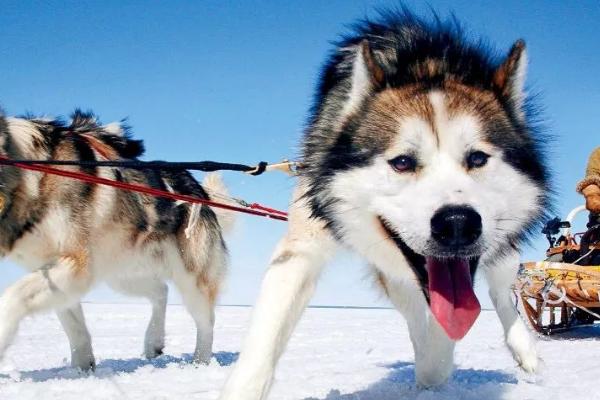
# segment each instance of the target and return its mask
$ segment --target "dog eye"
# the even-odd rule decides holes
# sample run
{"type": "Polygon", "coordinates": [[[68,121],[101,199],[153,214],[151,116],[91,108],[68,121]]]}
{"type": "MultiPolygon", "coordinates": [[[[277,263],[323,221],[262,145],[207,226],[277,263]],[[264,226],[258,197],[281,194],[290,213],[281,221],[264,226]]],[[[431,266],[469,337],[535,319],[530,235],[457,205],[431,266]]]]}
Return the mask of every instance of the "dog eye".
{"type": "Polygon", "coordinates": [[[413,157],[406,155],[401,155],[394,158],[388,161],[388,162],[396,172],[412,172],[416,170],[417,165],[417,161],[413,157]]]}
{"type": "Polygon", "coordinates": [[[467,163],[467,167],[470,169],[478,168],[482,167],[487,164],[487,162],[490,156],[487,154],[481,151],[475,151],[470,153],[467,157],[466,161],[467,163]]]}

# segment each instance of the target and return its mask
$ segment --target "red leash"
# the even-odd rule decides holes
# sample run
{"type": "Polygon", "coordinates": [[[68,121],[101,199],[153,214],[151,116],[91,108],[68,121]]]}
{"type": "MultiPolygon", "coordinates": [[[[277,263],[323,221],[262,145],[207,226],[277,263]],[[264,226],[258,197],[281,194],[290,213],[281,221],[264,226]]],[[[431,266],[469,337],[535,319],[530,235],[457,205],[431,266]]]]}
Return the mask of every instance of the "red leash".
{"type": "MultiPolygon", "coordinates": [[[[212,207],[220,208],[243,213],[270,218],[283,221],[287,221],[287,213],[285,212],[263,206],[257,203],[253,203],[246,206],[236,206],[200,198],[193,196],[174,193],[142,185],[122,182],[91,175],[85,173],[65,170],[42,165],[14,163],[13,166],[23,169],[51,174],[70,178],[89,183],[104,185],[135,192],[142,193],[157,197],[168,198],[174,200],[178,200],[194,204],[203,204],[212,207]]],[[[0,156],[0,160],[11,160],[3,156],[0,156]]]]}

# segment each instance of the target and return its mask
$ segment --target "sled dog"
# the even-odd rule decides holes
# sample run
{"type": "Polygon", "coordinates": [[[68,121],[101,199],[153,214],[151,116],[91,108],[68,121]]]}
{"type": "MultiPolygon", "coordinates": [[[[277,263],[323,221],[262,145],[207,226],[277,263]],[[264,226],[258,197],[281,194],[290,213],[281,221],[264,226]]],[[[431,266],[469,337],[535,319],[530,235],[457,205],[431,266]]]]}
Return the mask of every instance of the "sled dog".
{"type": "Polygon", "coordinates": [[[526,371],[535,371],[538,363],[534,339],[516,311],[510,291],[519,265],[519,246],[546,215],[548,178],[540,147],[541,138],[534,110],[524,88],[527,59],[524,41],[519,40],[501,57],[481,43],[469,39],[454,20],[446,22],[436,18],[431,22],[406,12],[388,12],[376,20],[359,22],[337,45],[323,69],[303,142],[299,175],[290,210],[289,229],[277,247],[264,279],[242,353],[221,395],[221,400],[258,400],[267,398],[278,360],[315,287],[322,268],[340,245],[354,250],[367,261],[375,281],[407,321],[414,352],[417,384],[426,387],[442,384],[452,375],[454,343],[465,336],[480,313],[480,304],[472,288],[475,273],[483,273],[489,284],[491,298],[503,326],[507,345],[519,365],[526,371]]]}
{"type": "MultiPolygon", "coordinates": [[[[86,326],[80,300],[97,282],[103,282],[125,294],[146,297],[152,303],[152,316],[145,335],[144,355],[150,359],[163,353],[168,280],[173,280],[196,324],[197,336],[194,360],[206,364],[212,356],[214,312],[215,301],[226,270],[227,250],[221,231],[230,224],[231,215],[203,206],[195,209],[195,215],[190,223],[192,207],[169,200],[78,181],[68,178],[5,166],[0,169],[0,253],[29,270],[27,275],[5,290],[0,299],[0,355],[4,352],[16,333],[20,321],[31,313],[54,309],[69,339],[72,366],[84,369],[95,368],[90,335],[86,326]]],[[[134,160],[144,152],[142,141],[130,139],[128,127],[120,123],[105,125],[99,123],[93,114],[76,111],[69,122],[31,118],[10,118],[0,114],[0,155],[13,159],[58,160],[134,160]]],[[[161,171],[95,167],[55,167],[78,171],[108,179],[134,183],[208,199],[212,191],[224,193],[225,189],[217,175],[209,175],[201,186],[188,171],[161,171]]]]}

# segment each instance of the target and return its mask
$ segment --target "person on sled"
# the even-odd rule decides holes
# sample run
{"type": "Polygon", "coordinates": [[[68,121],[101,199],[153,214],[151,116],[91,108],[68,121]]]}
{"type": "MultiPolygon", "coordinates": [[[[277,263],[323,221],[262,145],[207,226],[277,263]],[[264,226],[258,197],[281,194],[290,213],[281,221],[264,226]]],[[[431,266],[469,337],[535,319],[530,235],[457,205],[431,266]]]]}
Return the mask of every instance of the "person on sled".
{"type": "Polygon", "coordinates": [[[578,183],[576,191],[584,195],[586,202],[586,209],[590,212],[589,221],[587,225],[588,230],[583,236],[580,243],[580,251],[587,260],[582,260],[588,265],[594,265],[600,262],[600,254],[591,254],[594,253],[600,253],[598,250],[594,251],[589,248],[594,245],[597,249],[600,244],[600,146],[591,153],[587,166],[585,178],[578,183]]]}
{"type": "Polygon", "coordinates": [[[586,207],[590,214],[590,220],[588,224],[589,228],[594,225],[600,224],[600,147],[598,147],[591,154],[587,165],[585,178],[579,182],[576,189],[579,193],[583,194],[586,200],[586,207]]]}
{"type": "MultiPolygon", "coordinates": [[[[581,238],[580,245],[578,264],[591,266],[600,265],[600,250],[597,249],[600,245],[600,146],[591,153],[586,170],[585,178],[578,183],[576,190],[584,196],[586,201],[586,209],[590,212],[589,221],[587,225],[588,229],[581,238]]],[[[591,324],[598,319],[593,315],[579,308],[574,311],[573,317],[577,324],[591,324]]],[[[594,307],[589,310],[600,315],[600,308],[594,307]]]]}

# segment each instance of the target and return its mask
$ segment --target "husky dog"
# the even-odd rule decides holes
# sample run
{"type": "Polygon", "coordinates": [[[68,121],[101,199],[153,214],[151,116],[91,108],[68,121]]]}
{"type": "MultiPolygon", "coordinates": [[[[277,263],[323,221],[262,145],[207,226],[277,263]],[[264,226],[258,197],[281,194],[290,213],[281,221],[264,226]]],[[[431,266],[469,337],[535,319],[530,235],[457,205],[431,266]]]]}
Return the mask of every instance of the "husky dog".
{"type": "Polygon", "coordinates": [[[511,286],[519,264],[519,245],[545,214],[548,181],[524,83],[527,62],[524,41],[517,41],[505,57],[498,59],[485,46],[469,42],[456,22],[429,22],[403,11],[384,14],[377,21],[359,22],[352,34],[344,38],[324,66],[303,145],[302,165],[289,215],[289,230],[276,249],[263,283],[249,332],[239,360],[221,395],[221,400],[265,400],[273,378],[275,366],[298,319],[311,296],[324,264],[331,258],[337,245],[349,246],[370,264],[376,282],[406,319],[414,349],[417,384],[427,387],[444,383],[452,373],[454,343],[466,335],[481,310],[473,289],[473,276],[481,269],[489,284],[491,298],[502,323],[507,344],[518,364],[526,371],[535,371],[538,363],[533,337],[517,313],[511,297],[511,286]]]}
{"type": "MultiPolygon", "coordinates": [[[[84,369],[94,368],[95,363],[89,335],[79,301],[95,283],[103,281],[122,293],[148,298],[152,304],[152,316],[146,332],[144,348],[145,357],[152,358],[161,354],[164,346],[167,279],[174,282],[196,324],[197,336],[194,358],[197,362],[208,363],[212,354],[214,305],[227,266],[227,251],[221,231],[230,224],[230,215],[204,206],[195,208],[169,200],[81,182],[67,178],[5,166],[0,168],[0,193],[3,203],[0,219],[0,252],[31,272],[8,288],[0,298],[0,355],[4,352],[15,334],[21,319],[34,312],[55,309],[70,342],[72,366],[84,369]]],[[[105,160],[134,159],[142,155],[144,149],[141,141],[131,139],[127,127],[118,123],[101,126],[92,114],[76,111],[69,125],[57,120],[0,117],[0,155],[13,159],[105,160]]],[[[202,186],[186,171],[165,172],[111,168],[82,167],[80,171],[105,178],[144,185],[207,199],[212,191],[224,193],[225,189],[218,177],[210,174],[202,186]]]]}

